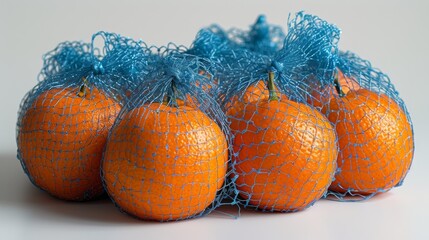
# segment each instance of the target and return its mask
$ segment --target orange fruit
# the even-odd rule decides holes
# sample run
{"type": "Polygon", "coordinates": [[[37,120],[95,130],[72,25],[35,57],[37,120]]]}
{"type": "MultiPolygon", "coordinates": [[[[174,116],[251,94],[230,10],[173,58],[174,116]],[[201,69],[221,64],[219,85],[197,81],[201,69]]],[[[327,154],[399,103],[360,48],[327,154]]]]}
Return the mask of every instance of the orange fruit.
{"type": "Polygon", "coordinates": [[[231,129],[234,135],[233,147],[235,153],[234,172],[237,188],[241,197],[252,206],[268,211],[295,211],[304,209],[323,196],[331,182],[336,168],[337,149],[336,144],[336,136],[330,122],[319,112],[306,105],[288,100],[271,100],[267,98],[259,101],[248,103],[233,116],[229,116],[231,120],[231,129]]]}
{"type": "Polygon", "coordinates": [[[105,152],[102,168],[105,185],[110,196],[120,208],[126,212],[139,218],[152,220],[165,221],[189,218],[198,214],[205,210],[215,199],[224,182],[227,167],[228,151],[226,138],[218,125],[201,111],[191,106],[182,105],[179,100],[178,107],[169,106],[164,103],[154,103],[130,110],[112,130],[105,152]]]}
{"type": "Polygon", "coordinates": [[[102,92],[95,88],[82,97],[78,96],[79,88],[67,88],[63,89],[55,88],[41,93],[34,101],[31,106],[24,114],[18,130],[18,148],[22,162],[28,172],[30,178],[34,184],[57,198],[68,200],[88,200],[103,194],[103,189],[100,174],[100,163],[108,132],[121,108],[119,104],[102,92]]]}
{"type": "Polygon", "coordinates": [[[339,171],[336,176],[329,190],[342,193],[370,194],[389,190],[400,182],[405,176],[411,164],[413,153],[413,141],[411,125],[408,120],[405,113],[396,102],[384,94],[378,94],[366,89],[350,90],[344,97],[335,96],[330,101],[321,111],[327,114],[330,121],[335,125],[339,143],[340,153],[338,157],[338,165],[339,171]]]}

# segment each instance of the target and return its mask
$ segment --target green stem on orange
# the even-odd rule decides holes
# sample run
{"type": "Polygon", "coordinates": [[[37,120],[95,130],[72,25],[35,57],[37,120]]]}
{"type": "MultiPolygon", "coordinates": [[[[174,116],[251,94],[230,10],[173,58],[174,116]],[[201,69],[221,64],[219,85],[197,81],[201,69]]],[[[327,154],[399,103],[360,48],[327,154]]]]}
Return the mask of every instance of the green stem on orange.
{"type": "Polygon", "coordinates": [[[269,101],[278,101],[279,99],[276,92],[275,93],[274,76],[274,72],[270,71],[268,74],[268,80],[267,87],[269,91],[269,101]]]}
{"type": "Polygon", "coordinates": [[[85,97],[87,94],[88,86],[87,88],[87,83],[88,83],[86,78],[84,76],[82,79],[83,83],[79,90],[77,94],[80,97],[85,97]]]}
{"type": "Polygon", "coordinates": [[[334,85],[337,92],[339,96],[340,97],[344,97],[345,95],[345,93],[343,91],[338,79],[338,71],[335,75],[334,80],[334,85]]]}

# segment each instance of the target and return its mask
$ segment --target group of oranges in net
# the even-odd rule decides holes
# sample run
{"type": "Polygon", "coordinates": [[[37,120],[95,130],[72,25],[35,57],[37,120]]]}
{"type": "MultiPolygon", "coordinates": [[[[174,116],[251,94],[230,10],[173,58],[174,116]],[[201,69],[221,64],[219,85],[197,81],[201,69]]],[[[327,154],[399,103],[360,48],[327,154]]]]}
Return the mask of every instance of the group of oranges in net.
{"type": "Polygon", "coordinates": [[[389,190],[403,180],[411,164],[414,148],[412,127],[403,108],[387,95],[364,88],[351,76],[347,76],[338,70],[333,84],[319,91],[310,92],[307,103],[292,100],[284,93],[279,91],[272,76],[251,85],[239,96],[232,97],[222,108],[227,117],[232,137],[230,142],[221,127],[194,103],[178,99],[147,103],[123,113],[119,121],[114,123],[122,108],[122,104],[96,87],[86,88],[79,87],[51,88],[36,96],[31,105],[23,114],[18,127],[17,140],[19,156],[25,170],[34,184],[55,197],[66,200],[79,201],[95,199],[106,191],[110,197],[123,211],[142,219],[165,221],[190,218],[204,211],[215,201],[220,190],[230,181],[236,193],[232,201],[266,211],[294,212],[304,209],[325,195],[328,190],[334,193],[367,196],[389,190]]]}

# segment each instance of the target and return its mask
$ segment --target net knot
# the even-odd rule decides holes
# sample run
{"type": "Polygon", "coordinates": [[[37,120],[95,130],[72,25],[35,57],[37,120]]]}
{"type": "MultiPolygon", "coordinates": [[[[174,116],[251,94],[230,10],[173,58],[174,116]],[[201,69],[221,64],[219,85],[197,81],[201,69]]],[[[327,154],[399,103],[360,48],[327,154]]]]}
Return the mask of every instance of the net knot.
{"type": "Polygon", "coordinates": [[[270,71],[277,72],[282,72],[284,68],[284,64],[280,62],[274,60],[274,61],[271,62],[270,71]]]}
{"type": "Polygon", "coordinates": [[[95,75],[104,74],[105,70],[101,62],[100,61],[96,61],[93,65],[92,67],[95,75]]]}

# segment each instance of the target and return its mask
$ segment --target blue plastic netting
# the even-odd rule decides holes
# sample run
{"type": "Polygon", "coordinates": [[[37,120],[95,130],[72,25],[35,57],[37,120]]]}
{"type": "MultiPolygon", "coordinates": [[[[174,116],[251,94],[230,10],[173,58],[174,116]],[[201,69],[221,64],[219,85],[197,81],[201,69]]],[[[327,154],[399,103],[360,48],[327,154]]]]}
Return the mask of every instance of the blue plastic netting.
{"type": "Polygon", "coordinates": [[[160,221],[171,221],[198,217],[209,213],[218,207],[227,196],[230,182],[226,179],[230,172],[228,167],[230,160],[229,148],[231,138],[225,114],[210,93],[216,89],[213,78],[212,65],[209,60],[185,53],[187,50],[170,45],[162,48],[151,47],[153,54],[147,59],[151,69],[120,113],[110,133],[102,164],[102,174],[105,187],[110,197],[122,211],[141,219],[160,221]]]}
{"type": "Polygon", "coordinates": [[[147,61],[143,61],[148,55],[149,51],[142,43],[111,33],[100,32],[93,35],[91,43],[77,42],[66,42],[59,44],[56,48],[45,55],[43,67],[39,75],[39,83],[30,91],[26,95],[21,103],[18,115],[17,133],[18,156],[24,170],[33,184],[52,195],[61,199],[79,201],[92,199],[101,195],[103,191],[99,170],[102,153],[107,137],[108,132],[130,92],[139,84],[140,78],[146,74],[147,61]],[[94,43],[95,39],[102,37],[104,44],[103,49],[95,48],[94,43]]]}

